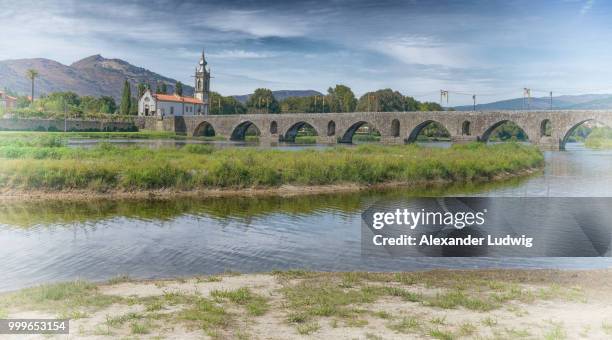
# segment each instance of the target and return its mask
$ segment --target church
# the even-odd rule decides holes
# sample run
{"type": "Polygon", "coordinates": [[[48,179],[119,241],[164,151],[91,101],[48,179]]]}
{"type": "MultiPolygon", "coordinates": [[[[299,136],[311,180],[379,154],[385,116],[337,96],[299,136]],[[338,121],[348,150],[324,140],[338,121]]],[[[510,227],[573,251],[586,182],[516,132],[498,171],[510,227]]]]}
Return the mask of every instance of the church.
{"type": "Polygon", "coordinates": [[[210,68],[207,69],[207,64],[203,50],[199,63],[195,70],[195,86],[194,97],[180,96],[176,94],[171,94],[153,93],[148,89],[139,100],[138,105],[138,114],[141,116],[177,116],[204,115],[208,115],[210,83],[210,68]]]}

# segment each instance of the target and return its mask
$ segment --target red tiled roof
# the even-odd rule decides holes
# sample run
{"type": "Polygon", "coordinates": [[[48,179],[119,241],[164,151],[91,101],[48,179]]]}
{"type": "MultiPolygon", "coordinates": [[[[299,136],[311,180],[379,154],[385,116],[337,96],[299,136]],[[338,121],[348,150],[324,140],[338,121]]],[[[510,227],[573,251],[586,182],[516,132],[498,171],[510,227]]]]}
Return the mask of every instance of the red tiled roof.
{"type": "Polygon", "coordinates": [[[161,101],[180,102],[194,104],[204,104],[202,101],[196,98],[179,96],[175,94],[173,95],[159,94],[155,94],[153,95],[157,100],[161,101]]]}

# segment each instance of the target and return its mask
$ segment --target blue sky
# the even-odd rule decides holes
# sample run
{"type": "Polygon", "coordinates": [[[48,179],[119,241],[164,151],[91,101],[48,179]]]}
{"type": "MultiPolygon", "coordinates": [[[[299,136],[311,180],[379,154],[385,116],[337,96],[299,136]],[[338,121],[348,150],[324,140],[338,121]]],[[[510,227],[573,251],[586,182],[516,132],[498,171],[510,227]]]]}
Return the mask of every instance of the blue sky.
{"type": "Polygon", "coordinates": [[[460,93],[477,93],[479,103],[521,96],[523,87],[534,88],[534,95],[545,95],[550,90],[557,94],[594,93],[612,93],[612,6],[604,1],[588,0],[544,1],[383,1],[316,0],[295,2],[242,0],[219,1],[40,1],[36,2],[0,0],[0,59],[46,57],[68,64],[87,56],[99,53],[108,58],[120,58],[164,75],[189,83],[201,49],[205,48],[213,74],[212,89],[226,95],[248,93],[259,86],[274,89],[313,89],[322,91],[337,83],[349,85],[358,96],[369,90],[389,87],[422,100],[439,100],[439,89],[450,89],[450,105],[470,103],[471,97],[460,93]]]}

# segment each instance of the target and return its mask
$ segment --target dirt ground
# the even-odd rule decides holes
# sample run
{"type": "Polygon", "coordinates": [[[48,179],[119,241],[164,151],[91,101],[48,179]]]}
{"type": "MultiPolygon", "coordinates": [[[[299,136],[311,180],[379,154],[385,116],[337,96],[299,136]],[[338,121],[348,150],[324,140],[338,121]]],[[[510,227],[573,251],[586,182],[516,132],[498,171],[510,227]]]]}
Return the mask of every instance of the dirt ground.
{"type": "Polygon", "coordinates": [[[153,281],[135,281],[128,278],[117,278],[103,284],[73,283],[37,287],[0,296],[1,318],[43,318],[70,317],[70,335],[7,336],[6,339],[81,339],[141,338],[146,339],[205,339],[209,338],[262,339],[612,339],[612,270],[570,271],[536,270],[491,270],[453,271],[440,270],[414,273],[317,273],[298,271],[243,275],[230,273],[224,275],[153,281]]]}

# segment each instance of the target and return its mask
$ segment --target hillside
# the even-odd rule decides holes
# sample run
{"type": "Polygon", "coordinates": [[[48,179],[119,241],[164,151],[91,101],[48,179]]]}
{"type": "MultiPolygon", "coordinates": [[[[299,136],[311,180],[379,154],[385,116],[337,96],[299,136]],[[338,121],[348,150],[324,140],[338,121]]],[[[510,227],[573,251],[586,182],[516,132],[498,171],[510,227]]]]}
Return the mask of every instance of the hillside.
{"type": "MultiPolygon", "coordinates": [[[[583,95],[566,95],[553,97],[553,109],[612,109],[612,94],[585,94],[583,95]]],[[[517,110],[526,109],[523,98],[515,98],[513,99],[505,100],[482,104],[477,104],[476,109],[479,110],[517,110]]],[[[550,109],[550,97],[540,97],[536,98],[531,98],[529,108],[532,109],[550,109]]],[[[468,111],[473,109],[472,105],[453,107],[457,110],[464,111],[468,111]]]]}
{"type": "MultiPolygon", "coordinates": [[[[41,58],[8,60],[0,61],[0,89],[7,88],[21,94],[30,94],[30,81],[25,76],[26,70],[32,68],[39,72],[39,76],[36,81],[35,95],[60,91],[72,91],[80,95],[100,96],[104,95],[111,96],[119,100],[122,92],[124,79],[128,79],[132,85],[135,92],[138,82],[150,83],[154,90],[156,83],[162,81],[168,84],[168,91],[172,91],[176,80],[161,75],[146,69],[138,67],[120,59],[107,59],[99,55],[94,55],[78,61],[68,66],[52,60],[41,58]]],[[[183,88],[186,95],[193,95],[193,87],[184,84],[183,88]]]]}

